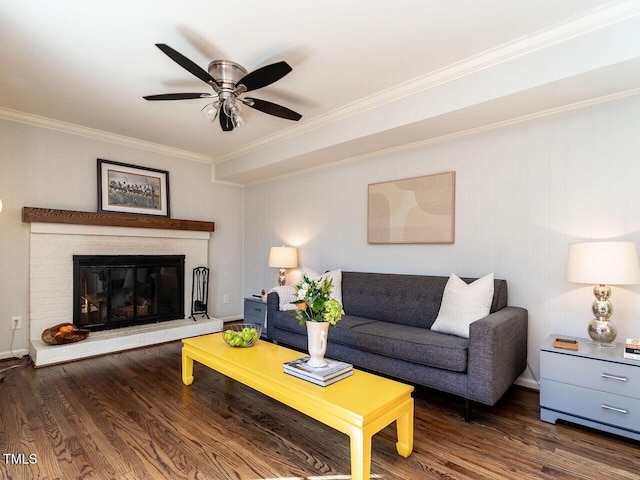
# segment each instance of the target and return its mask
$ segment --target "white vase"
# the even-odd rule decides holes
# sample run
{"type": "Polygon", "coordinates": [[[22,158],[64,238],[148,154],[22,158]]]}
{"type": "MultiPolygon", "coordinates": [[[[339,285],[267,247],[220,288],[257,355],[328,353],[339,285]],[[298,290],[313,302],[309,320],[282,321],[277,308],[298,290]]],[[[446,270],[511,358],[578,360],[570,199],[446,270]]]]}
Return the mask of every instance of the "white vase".
{"type": "Polygon", "coordinates": [[[310,358],[307,364],[312,367],[323,367],[327,365],[327,363],[324,357],[326,351],[329,322],[315,322],[307,321],[308,350],[310,358]]]}

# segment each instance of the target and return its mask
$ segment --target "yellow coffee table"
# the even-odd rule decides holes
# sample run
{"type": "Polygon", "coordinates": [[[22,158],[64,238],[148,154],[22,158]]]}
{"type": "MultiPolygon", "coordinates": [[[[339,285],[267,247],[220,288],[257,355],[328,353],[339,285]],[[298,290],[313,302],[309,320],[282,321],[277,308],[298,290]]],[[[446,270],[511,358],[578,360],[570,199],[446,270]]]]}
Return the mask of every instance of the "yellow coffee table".
{"type": "Polygon", "coordinates": [[[396,420],[398,442],[395,447],[401,456],[408,457],[413,450],[413,435],[414,403],[411,394],[414,387],[358,370],[352,376],[326,387],[322,387],[284,373],[283,363],[301,357],[302,353],[260,340],[251,348],[232,348],[225,343],[221,333],[217,333],[183,340],[182,357],[182,378],[185,386],[193,383],[193,362],[197,361],[317,420],[348,435],[350,439],[352,480],[369,480],[371,457],[371,442],[372,436],[396,420]]]}

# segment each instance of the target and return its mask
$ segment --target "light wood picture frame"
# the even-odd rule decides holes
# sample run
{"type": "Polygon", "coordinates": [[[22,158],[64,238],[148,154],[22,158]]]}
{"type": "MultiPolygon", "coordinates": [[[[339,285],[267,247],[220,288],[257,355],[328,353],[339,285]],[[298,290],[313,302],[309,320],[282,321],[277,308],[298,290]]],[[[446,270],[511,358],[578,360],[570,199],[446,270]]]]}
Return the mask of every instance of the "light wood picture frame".
{"type": "Polygon", "coordinates": [[[455,237],[455,171],[372,184],[368,185],[368,244],[453,244],[455,237]]]}

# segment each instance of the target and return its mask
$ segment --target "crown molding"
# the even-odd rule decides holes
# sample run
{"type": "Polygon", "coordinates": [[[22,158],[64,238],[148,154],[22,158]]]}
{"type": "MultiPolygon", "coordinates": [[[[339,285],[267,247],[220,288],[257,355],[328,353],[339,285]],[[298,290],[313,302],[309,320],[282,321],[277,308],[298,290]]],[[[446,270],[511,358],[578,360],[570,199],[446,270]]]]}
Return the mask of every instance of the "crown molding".
{"type": "Polygon", "coordinates": [[[539,118],[551,116],[574,110],[580,109],[633,96],[640,95],[640,87],[637,88],[557,107],[485,125],[422,140],[391,147],[345,158],[336,161],[291,172],[243,184],[246,187],[296,176],[323,169],[351,163],[373,157],[391,154],[420,147],[452,140],[463,137],[493,130],[521,123],[539,118]]]}
{"type": "Polygon", "coordinates": [[[209,156],[138,139],[78,125],[45,117],[0,107],[0,119],[4,119],[47,129],[54,130],[87,138],[121,145],[140,149],[152,152],[209,164],[212,162],[212,158],[209,156]]]}
{"type": "Polygon", "coordinates": [[[592,10],[569,21],[503,45],[430,73],[405,82],[300,124],[246,145],[224,155],[213,158],[213,164],[222,163],[326,126],[344,119],[415,94],[431,89],[458,79],[550,47],[607,27],[633,17],[640,15],[640,5],[637,0],[624,0],[601,8],[592,10]]]}
{"type": "Polygon", "coordinates": [[[218,157],[214,157],[168,146],[36,115],[0,107],[0,119],[4,119],[92,139],[126,146],[161,154],[209,164],[222,163],[318,129],[384,105],[512,60],[615,24],[640,14],[640,3],[636,0],[621,0],[598,9],[594,9],[567,22],[538,32],[427,74],[397,85],[300,124],[281,131],[218,157]]]}

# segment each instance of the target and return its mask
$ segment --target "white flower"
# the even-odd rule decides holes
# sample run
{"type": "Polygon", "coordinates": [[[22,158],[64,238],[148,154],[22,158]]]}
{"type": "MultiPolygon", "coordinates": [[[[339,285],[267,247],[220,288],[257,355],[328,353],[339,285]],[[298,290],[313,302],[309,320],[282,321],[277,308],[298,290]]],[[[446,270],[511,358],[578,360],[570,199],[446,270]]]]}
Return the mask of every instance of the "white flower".
{"type": "Polygon", "coordinates": [[[303,300],[306,296],[308,291],[308,287],[306,285],[304,286],[298,290],[297,294],[297,298],[300,300],[303,300]]]}

